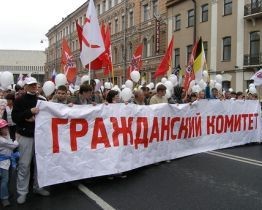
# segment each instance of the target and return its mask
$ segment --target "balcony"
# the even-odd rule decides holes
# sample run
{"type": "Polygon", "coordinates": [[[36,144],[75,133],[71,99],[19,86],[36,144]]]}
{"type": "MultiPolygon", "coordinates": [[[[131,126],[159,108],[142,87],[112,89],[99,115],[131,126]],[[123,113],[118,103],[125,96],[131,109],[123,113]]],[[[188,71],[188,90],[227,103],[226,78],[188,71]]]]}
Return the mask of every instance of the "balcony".
{"type": "Polygon", "coordinates": [[[244,8],[244,14],[245,18],[249,19],[250,18],[262,18],[262,0],[257,0],[256,2],[252,3],[246,4],[244,8]]]}
{"type": "Polygon", "coordinates": [[[252,55],[248,54],[244,55],[244,66],[262,66],[262,53],[258,53],[260,54],[256,54],[252,55]]]}

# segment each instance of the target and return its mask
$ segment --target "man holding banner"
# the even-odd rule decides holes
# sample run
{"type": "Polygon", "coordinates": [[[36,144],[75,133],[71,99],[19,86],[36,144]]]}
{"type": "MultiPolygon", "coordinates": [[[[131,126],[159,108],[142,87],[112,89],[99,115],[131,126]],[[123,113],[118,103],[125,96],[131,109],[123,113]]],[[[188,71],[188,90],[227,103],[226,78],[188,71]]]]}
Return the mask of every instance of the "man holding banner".
{"type": "MultiPolygon", "coordinates": [[[[43,100],[37,96],[37,80],[32,77],[27,77],[25,80],[25,88],[28,92],[15,100],[13,109],[12,114],[12,120],[16,123],[17,129],[17,140],[19,144],[18,150],[20,154],[18,165],[17,180],[17,191],[18,195],[17,202],[18,204],[22,204],[26,202],[26,197],[29,191],[30,169],[31,163],[34,156],[34,141],[35,119],[35,115],[39,113],[39,110],[36,106],[38,100],[43,100]]],[[[35,164],[34,177],[34,192],[43,196],[48,196],[49,192],[43,189],[38,187],[36,176],[36,166],[35,164]]]]}

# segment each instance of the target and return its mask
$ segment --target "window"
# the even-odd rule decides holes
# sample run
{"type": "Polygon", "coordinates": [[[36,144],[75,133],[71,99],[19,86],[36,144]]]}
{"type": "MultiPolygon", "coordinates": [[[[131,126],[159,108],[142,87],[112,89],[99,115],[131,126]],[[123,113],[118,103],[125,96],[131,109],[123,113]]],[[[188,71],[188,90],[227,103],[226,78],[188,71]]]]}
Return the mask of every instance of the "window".
{"type": "Polygon", "coordinates": [[[134,26],[134,22],[133,11],[130,11],[129,14],[129,25],[130,27],[134,26]]]}
{"type": "Polygon", "coordinates": [[[148,20],[149,19],[148,8],[148,4],[147,4],[143,6],[143,13],[144,21],[148,20]]]}
{"type": "Polygon", "coordinates": [[[223,38],[223,61],[229,61],[231,58],[231,37],[227,37],[223,38]]]}
{"type": "Polygon", "coordinates": [[[117,48],[114,48],[114,54],[113,59],[114,57],[114,63],[116,64],[118,61],[117,57],[118,59],[118,53],[117,48]]]}
{"type": "Polygon", "coordinates": [[[133,47],[132,43],[129,43],[129,50],[128,48],[129,54],[128,52],[129,56],[128,58],[130,59],[128,60],[132,60],[133,53],[132,55],[133,51],[133,47]]]}
{"type": "Polygon", "coordinates": [[[260,46],[260,32],[258,31],[254,31],[256,32],[251,32],[250,35],[250,64],[253,65],[259,64],[259,60],[260,46]]]}
{"type": "Polygon", "coordinates": [[[262,2],[259,0],[251,0],[251,11],[254,12],[259,12],[262,5],[262,2]]]}
{"type": "Polygon", "coordinates": [[[115,19],[115,33],[119,32],[118,31],[118,19],[115,19]]]}
{"type": "Polygon", "coordinates": [[[193,10],[189,10],[188,13],[188,27],[190,27],[194,26],[194,10],[192,9],[193,10]]]}
{"type": "Polygon", "coordinates": [[[188,45],[187,48],[187,62],[188,64],[192,53],[192,45],[188,45]]]}
{"type": "Polygon", "coordinates": [[[176,48],[174,54],[175,55],[174,60],[174,67],[176,67],[180,65],[180,49],[178,48],[176,48]]]}
{"type": "Polygon", "coordinates": [[[112,6],[112,0],[108,0],[108,8],[109,10],[112,6]]]}
{"type": "Polygon", "coordinates": [[[202,22],[204,22],[208,21],[208,4],[206,4],[202,6],[202,19],[201,17],[202,22]]]}
{"type": "Polygon", "coordinates": [[[224,0],[224,15],[228,15],[232,14],[232,0],[224,0]]]}
{"type": "Polygon", "coordinates": [[[158,13],[158,0],[153,0],[152,3],[153,11],[153,15],[157,15],[158,13]]]}
{"type": "Polygon", "coordinates": [[[100,10],[101,12],[100,8],[100,4],[98,4],[97,7],[97,14],[100,15],[100,10]]]}
{"type": "Polygon", "coordinates": [[[125,17],[126,16],[122,15],[121,20],[122,24],[121,22],[122,26],[122,30],[126,29],[125,28],[125,17]]]}
{"type": "Polygon", "coordinates": [[[144,38],[143,43],[143,58],[146,58],[148,53],[147,50],[147,48],[148,42],[146,38],[144,38]]]}
{"type": "Polygon", "coordinates": [[[104,0],[102,2],[102,13],[106,11],[106,1],[104,0]]]}
{"type": "Polygon", "coordinates": [[[73,39],[72,44],[72,51],[75,51],[75,43],[73,39]]]}
{"type": "Polygon", "coordinates": [[[207,61],[208,49],[208,42],[206,41],[204,41],[203,44],[205,56],[205,57],[207,61]]]}
{"type": "Polygon", "coordinates": [[[120,59],[123,63],[125,59],[125,50],[124,45],[121,45],[121,55],[120,59]]]}
{"type": "Polygon", "coordinates": [[[180,15],[176,15],[175,18],[175,25],[174,29],[175,31],[179,31],[181,28],[181,15],[179,14],[180,15]]]}
{"type": "Polygon", "coordinates": [[[111,34],[112,32],[111,22],[108,22],[108,26],[110,31],[111,34]]]}

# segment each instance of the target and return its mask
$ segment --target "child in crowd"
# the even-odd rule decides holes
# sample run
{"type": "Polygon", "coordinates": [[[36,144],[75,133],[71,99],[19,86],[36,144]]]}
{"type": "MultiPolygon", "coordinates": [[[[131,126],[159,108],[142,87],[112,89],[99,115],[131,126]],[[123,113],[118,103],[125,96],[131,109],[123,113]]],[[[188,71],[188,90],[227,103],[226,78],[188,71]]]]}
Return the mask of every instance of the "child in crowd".
{"type": "Polygon", "coordinates": [[[8,199],[9,197],[8,187],[9,175],[9,168],[11,164],[11,160],[10,162],[12,151],[18,146],[18,142],[16,141],[13,142],[10,138],[9,130],[7,121],[0,119],[0,177],[1,181],[0,186],[0,196],[3,207],[6,207],[10,205],[10,203],[8,199]]]}

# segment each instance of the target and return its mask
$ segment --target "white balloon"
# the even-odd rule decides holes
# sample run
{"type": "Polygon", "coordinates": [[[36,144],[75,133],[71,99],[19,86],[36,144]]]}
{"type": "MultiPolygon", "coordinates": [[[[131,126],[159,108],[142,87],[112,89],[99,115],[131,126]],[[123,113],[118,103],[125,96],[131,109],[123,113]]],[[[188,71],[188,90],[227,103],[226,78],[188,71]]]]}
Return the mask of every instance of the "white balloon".
{"type": "Polygon", "coordinates": [[[12,73],[8,71],[4,71],[1,75],[0,80],[1,80],[0,82],[2,87],[4,88],[8,88],[9,85],[14,84],[14,80],[13,73],[12,73]]]}
{"type": "Polygon", "coordinates": [[[55,88],[55,84],[51,81],[46,81],[43,86],[43,88],[42,88],[45,95],[46,96],[48,97],[49,96],[54,92],[55,88]]]}
{"type": "Polygon", "coordinates": [[[222,78],[223,80],[222,75],[218,74],[219,75],[216,75],[215,79],[217,83],[222,83],[222,78]]]}
{"type": "Polygon", "coordinates": [[[201,91],[201,87],[198,85],[193,85],[195,86],[191,86],[193,87],[191,88],[193,93],[199,93],[201,91]]]}
{"type": "Polygon", "coordinates": [[[166,96],[167,99],[171,98],[171,91],[167,89],[166,92],[165,96],[166,96]]]}
{"type": "Polygon", "coordinates": [[[199,85],[201,89],[205,89],[207,85],[205,81],[202,79],[201,79],[198,84],[199,85]]]}
{"type": "Polygon", "coordinates": [[[214,80],[210,80],[210,87],[213,88],[215,87],[215,81],[214,80]]]}
{"type": "Polygon", "coordinates": [[[165,83],[167,80],[168,79],[164,77],[161,79],[161,83],[165,84],[165,83]]]}
{"type": "Polygon", "coordinates": [[[55,79],[55,83],[58,88],[59,86],[67,84],[67,79],[65,75],[65,74],[60,73],[56,75],[55,79]]]}
{"type": "Polygon", "coordinates": [[[69,87],[69,91],[73,94],[74,94],[75,90],[73,86],[70,85],[69,87]]]}
{"type": "Polygon", "coordinates": [[[233,88],[229,88],[229,90],[228,88],[229,92],[233,92],[233,88]]]}
{"type": "Polygon", "coordinates": [[[203,73],[202,73],[204,78],[208,78],[208,74],[207,70],[204,70],[203,73]]]}
{"type": "Polygon", "coordinates": [[[122,85],[121,88],[122,89],[126,88],[126,86],[124,85],[122,85]]]}
{"type": "Polygon", "coordinates": [[[90,79],[89,75],[84,75],[81,77],[81,81],[80,84],[83,84],[85,82],[90,80],[90,79]]]}
{"type": "Polygon", "coordinates": [[[104,85],[105,88],[111,90],[113,87],[112,83],[108,82],[105,82],[104,85]]]}
{"type": "Polygon", "coordinates": [[[96,83],[96,85],[100,83],[100,80],[98,79],[94,79],[96,83]]]}
{"type": "Polygon", "coordinates": [[[257,92],[255,87],[250,87],[249,89],[249,93],[253,94],[257,94],[255,93],[257,92]]]}
{"type": "Polygon", "coordinates": [[[173,86],[173,87],[177,85],[178,79],[177,81],[177,76],[173,74],[171,74],[168,79],[168,80],[172,82],[173,86]]]}
{"type": "Polygon", "coordinates": [[[140,75],[139,71],[132,71],[130,74],[131,79],[135,82],[137,83],[140,79],[140,75]]]}
{"type": "Polygon", "coordinates": [[[220,83],[215,83],[215,87],[218,91],[222,90],[222,84],[220,83]]]}
{"type": "Polygon", "coordinates": [[[111,89],[117,91],[120,93],[121,91],[118,85],[116,85],[111,89]]]}
{"type": "Polygon", "coordinates": [[[173,83],[170,81],[166,81],[164,85],[165,85],[167,89],[171,91],[173,87],[173,83]]]}
{"type": "Polygon", "coordinates": [[[131,99],[132,95],[132,90],[129,88],[127,87],[125,88],[121,91],[120,98],[125,102],[129,101],[131,99]]]}
{"type": "Polygon", "coordinates": [[[150,84],[149,82],[150,89],[153,89],[154,87],[154,83],[152,81],[150,84]]]}
{"type": "Polygon", "coordinates": [[[132,90],[133,88],[133,82],[131,80],[127,80],[125,83],[126,88],[128,88],[132,90]]]}
{"type": "Polygon", "coordinates": [[[21,87],[25,86],[24,85],[23,81],[21,80],[20,79],[17,83],[17,85],[19,85],[21,87]]]}
{"type": "Polygon", "coordinates": [[[251,87],[255,87],[255,85],[256,84],[252,83],[250,84],[249,85],[249,89],[251,87]]]}

